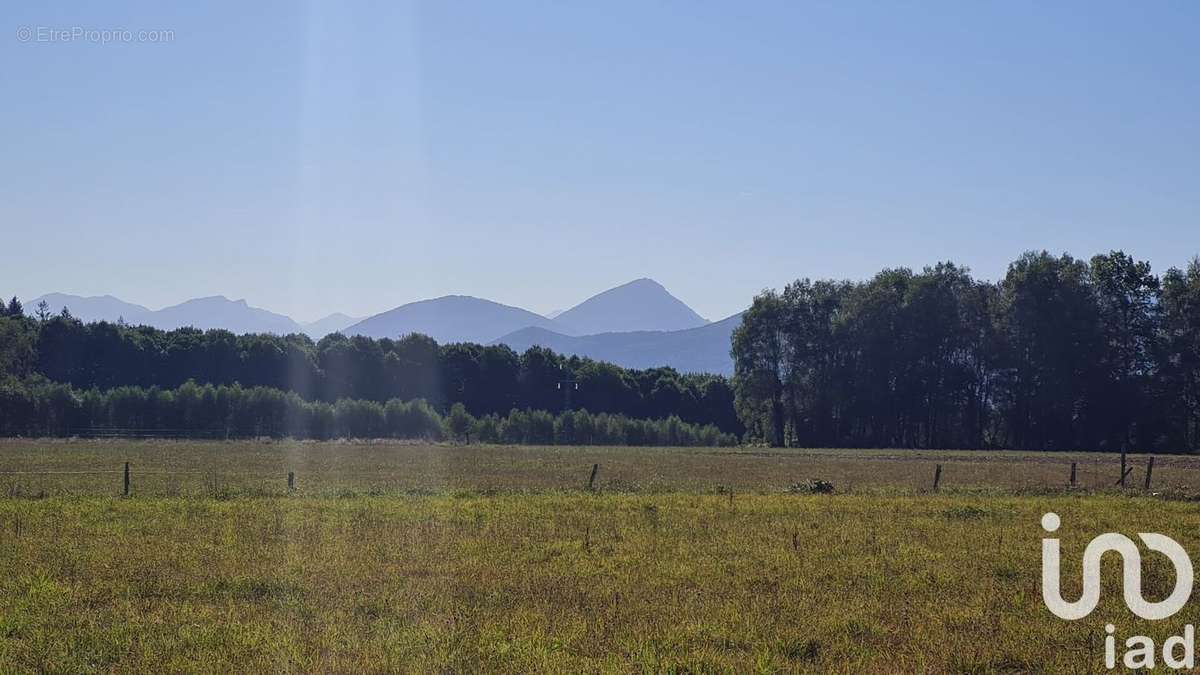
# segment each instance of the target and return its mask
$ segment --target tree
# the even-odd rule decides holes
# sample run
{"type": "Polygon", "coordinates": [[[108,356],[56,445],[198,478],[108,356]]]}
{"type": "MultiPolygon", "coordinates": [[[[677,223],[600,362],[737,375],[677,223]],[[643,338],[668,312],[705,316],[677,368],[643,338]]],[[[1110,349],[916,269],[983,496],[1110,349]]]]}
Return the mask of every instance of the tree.
{"type": "Polygon", "coordinates": [[[1097,419],[1104,424],[1108,444],[1119,447],[1135,440],[1136,421],[1144,416],[1149,402],[1144,395],[1155,372],[1155,355],[1160,323],[1160,281],[1152,274],[1149,262],[1137,262],[1121,251],[1114,251],[1106,255],[1093,256],[1090,263],[1091,280],[1097,296],[1100,325],[1104,342],[1102,364],[1108,382],[1097,394],[1097,419]]]}
{"type": "Polygon", "coordinates": [[[44,300],[42,300],[36,305],[35,312],[35,318],[41,323],[48,321],[51,316],[48,303],[44,300]]]}
{"type": "Polygon", "coordinates": [[[25,316],[22,304],[15,295],[13,296],[9,302],[7,308],[7,315],[15,317],[25,316]]]}
{"type": "Polygon", "coordinates": [[[24,317],[0,316],[0,379],[7,375],[21,377],[28,375],[35,361],[36,330],[24,317]]]}
{"type": "Polygon", "coordinates": [[[733,336],[735,411],[751,436],[776,444],[835,446],[933,447],[1103,448],[1135,443],[1163,449],[1200,426],[1192,417],[1200,386],[1192,383],[1200,363],[1200,347],[1191,355],[1195,305],[1189,273],[1170,271],[1171,300],[1159,302],[1159,284],[1147,265],[1116,251],[1087,261],[1031,251],[1012,263],[1001,284],[976,282],[965,269],[944,261],[915,274],[905,268],[885,270],[862,283],[796,281],[779,293],[766,291],[758,296],[733,336]]]}
{"type": "Polygon", "coordinates": [[[1099,421],[1099,411],[1094,409],[1095,395],[1104,385],[1102,364],[1104,343],[1099,320],[1099,309],[1087,264],[1066,254],[1056,257],[1044,252],[1027,253],[1011,265],[1001,285],[1000,311],[1007,351],[1005,415],[1009,426],[1011,447],[1020,448],[1061,449],[1094,447],[1099,436],[1095,424],[1099,421]]]}
{"type": "Polygon", "coordinates": [[[765,291],[756,297],[750,308],[744,313],[741,325],[733,331],[731,353],[735,362],[734,388],[736,405],[740,416],[749,428],[776,447],[784,444],[785,423],[783,394],[785,382],[788,378],[786,357],[789,335],[784,326],[785,310],[783,301],[775,291],[765,291]]]}
{"type": "Polygon", "coordinates": [[[1172,268],[1164,276],[1162,284],[1162,352],[1159,360],[1161,389],[1155,409],[1164,410],[1163,441],[1170,447],[1185,447],[1193,452],[1200,451],[1200,258],[1194,258],[1184,270],[1172,268]]]}
{"type": "Polygon", "coordinates": [[[467,411],[465,406],[460,402],[456,402],[451,407],[449,414],[446,419],[446,423],[447,429],[451,437],[457,440],[461,440],[465,439],[466,443],[470,445],[470,432],[476,421],[467,411]]]}

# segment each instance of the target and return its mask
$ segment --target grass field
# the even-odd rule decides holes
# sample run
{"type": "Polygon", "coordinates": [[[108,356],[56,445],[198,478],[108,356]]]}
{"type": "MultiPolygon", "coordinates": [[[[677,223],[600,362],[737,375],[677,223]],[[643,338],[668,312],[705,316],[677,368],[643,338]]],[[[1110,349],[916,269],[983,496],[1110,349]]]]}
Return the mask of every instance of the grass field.
{"type": "MultiPolygon", "coordinates": [[[[1119,458],[1114,454],[956,451],[776,449],[760,448],[634,448],[620,447],[437,445],[396,442],[295,442],[116,440],[0,440],[0,488],[6,496],[120,495],[123,463],[130,462],[134,496],[261,496],[287,494],[287,472],[296,474],[297,495],[306,496],[346,496],[353,494],[437,494],[578,490],[586,485],[593,464],[600,464],[596,485],[604,492],[640,493],[691,492],[779,493],[791,484],[818,478],[832,482],[839,493],[924,491],[931,488],[936,464],[943,464],[942,488],[954,490],[973,489],[1016,491],[1058,490],[1068,485],[1072,461],[1078,464],[1077,485],[1088,490],[1112,490],[1119,475],[1119,458]]],[[[1200,456],[1156,456],[1151,491],[1176,495],[1200,494],[1200,456]]],[[[1130,454],[1129,487],[1143,487],[1147,457],[1130,454]]]]}
{"type": "MultiPolygon", "coordinates": [[[[1155,498],[1140,488],[1116,492],[1114,456],[1085,455],[661,449],[461,447],[379,444],[7,441],[0,444],[0,470],[8,498],[0,498],[0,672],[215,672],[538,671],[569,672],[1088,672],[1102,669],[1103,624],[1161,639],[1200,619],[1193,603],[1165,622],[1136,622],[1121,603],[1117,561],[1106,560],[1102,606],[1087,619],[1068,623],[1051,616],[1040,600],[1040,515],[1052,509],[1063,517],[1064,595],[1078,594],[1078,560],[1085,542],[1102,531],[1159,531],[1200,552],[1200,510],[1184,498],[1200,480],[1200,464],[1189,458],[1155,458],[1155,498]],[[790,494],[787,485],[814,477],[834,482],[835,495],[790,494]],[[124,461],[133,465],[133,497],[118,498],[124,461]],[[1092,489],[1065,490],[1071,460],[1079,462],[1079,481],[1092,489]],[[597,492],[582,490],[593,463],[600,463],[597,492]],[[944,465],[941,493],[928,491],[936,462],[944,465]],[[109,473],[16,474],[33,471],[105,471],[109,473]],[[297,491],[285,491],[288,470],[297,474],[297,491]]],[[[1164,558],[1145,559],[1147,597],[1164,597],[1175,580],[1164,558]]]]}

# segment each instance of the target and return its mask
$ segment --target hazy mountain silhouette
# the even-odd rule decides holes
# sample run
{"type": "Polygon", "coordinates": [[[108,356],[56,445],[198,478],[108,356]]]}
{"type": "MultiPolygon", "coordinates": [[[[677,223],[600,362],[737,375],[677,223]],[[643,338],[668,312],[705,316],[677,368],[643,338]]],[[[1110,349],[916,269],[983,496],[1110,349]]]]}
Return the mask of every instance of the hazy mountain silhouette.
{"type": "Polygon", "coordinates": [[[674,331],[702,326],[709,323],[684,303],[673,296],[660,284],[651,279],[641,278],[600,293],[565,311],[554,317],[554,322],[558,327],[557,332],[578,335],[592,335],[600,333],[638,331],[674,331]]]}
{"type": "Polygon", "coordinates": [[[526,310],[475,297],[454,295],[409,303],[361,320],[338,312],[302,325],[289,317],[220,296],[193,299],[155,311],[111,296],[83,297],[52,292],[25,305],[30,314],[39,300],[45,299],[54,314],[66,305],[74,316],[85,321],[125,319],[129,324],[144,324],[167,330],[188,326],[204,329],[221,328],[237,333],[306,333],[315,340],[333,332],[377,338],[394,338],[411,333],[423,333],[444,344],[449,342],[504,343],[520,352],[535,344],[568,354],[576,354],[635,368],[671,365],[679,370],[730,373],[733,365],[728,353],[730,333],[740,321],[740,314],[711,324],[652,279],[639,279],[595,295],[552,319],[526,310]]]}
{"type": "Polygon", "coordinates": [[[143,306],[123,301],[110,295],[86,297],[57,293],[51,293],[35,299],[25,307],[26,313],[32,315],[38,302],[44,299],[53,313],[57,314],[63,306],[67,307],[73,316],[85,322],[102,321],[114,322],[122,318],[131,325],[147,325],[166,330],[189,326],[202,329],[225,329],[235,333],[272,333],[280,335],[305,332],[303,328],[288,316],[249,306],[245,300],[231,300],[222,296],[213,296],[188,300],[182,303],[158,310],[151,310],[143,306]]]}
{"type": "Polygon", "coordinates": [[[120,317],[132,324],[142,323],[142,317],[152,312],[148,308],[121,300],[110,295],[88,297],[58,293],[51,293],[36,298],[25,305],[25,312],[31,316],[36,310],[37,304],[44,300],[48,305],[50,313],[59,314],[63,307],[67,307],[72,315],[84,322],[105,321],[116,322],[120,317]]]}
{"type": "Polygon", "coordinates": [[[231,300],[223,296],[211,296],[191,300],[150,313],[146,323],[165,330],[188,326],[202,329],[221,328],[236,333],[272,333],[280,335],[303,332],[302,327],[289,317],[262,309],[249,306],[245,300],[231,300]]]}
{"type": "Polygon", "coordinates": [[[741,322],[741,312],[723,320],[695,328],[673,331],[649,331],[613,332],[582,336],[569,336],[539,327],[524,328],[495,340],[493,344],[505,344],[519,353],[535,345],[545,347],[563,354],[583,356],[632,368],[647,368],[659,366],[671,366],[682,372],[703,372],[730,375],[733,370],[733,361],[730,355],[731,333],[741,322]]]}
{"type": "Polygon", "coordinates": [[[345,335],[360,335],[376,338],[394,338],[411,333],[420,333],[430,336],[440,343],[459,342],[475,342],[485,344],[500,336],[527,327],[553,329],[557,326],[547,318],[529,311],[474,297],[454,295],[410,303],[370,317],[343,330],[345,335]]]}
{"type": "Polygon", "coordinates": [[[363,317],[352,317],[340,312],[336,312],[317,320],[301,324],[303,331],[315,340],[319,339],[331,333],[338,332],[356,323],[362,321],[363,317]]]}

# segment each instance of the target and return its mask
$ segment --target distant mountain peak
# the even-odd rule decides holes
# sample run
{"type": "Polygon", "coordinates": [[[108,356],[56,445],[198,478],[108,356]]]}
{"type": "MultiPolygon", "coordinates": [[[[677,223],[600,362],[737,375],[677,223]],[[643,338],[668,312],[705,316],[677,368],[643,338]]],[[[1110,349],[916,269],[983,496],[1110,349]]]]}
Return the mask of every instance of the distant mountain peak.
{"type": "Polygon", "coordinates": [[[188,300],[150,313],[146,318],[148,323],[167,330],[188,326],[200,329],[225,329],[235,333],[272,333],[282,335],[303,332],[302,327],[287,316],[249,305],[245,299],[232,300],[222,295],[213,295],[188,300]]]}
{"type": "Polygon", "coordinates": [[[339,312],[335,312],[319,319],[301,324],[305,333],[314,339],[318,339],[332,333],[336,333],[362,320],[362,317],[355,317],[339,312]]]}
{"type": "Polygon", "coordinates": [[[523,309],[476,297],[460,295],[447,295],[436,298],[408,303],[365,319],[342,330],[344,334],[381,338],[395,338],[412,333],[426,334],[439,342],[466,342],[487,343],[499,336],[530,326],[554,329],[554,324],[549,319],[523,309]]]}
{"type": "Polygon", "coordinates": [[[31,312],[41,300],[46,302],[51,313],[56,315],[65,307],[70,310],[71,314],[82,321],[88,322],[99,321],[115,321],[122,317],[131,322],[135,322],[151,312],[148,308],[123,301],[111,295],[93,296],[82,296],[60,293],[50,293],[34,299],[26,304],[26,311],[31,312]]]}
{"type": "Polygon", "coordinates": [[[670,293],[663,285],[653,279],[642,277],[604,291],[561,313],[554,318],[561,332],[583,335],[611,332],[624,332],[645,330],[658,331],[681,330],[705,325],[709,322],[670,293]]]}
{"type": "Polygon", "coordinates": [[[361,320],[341,312],[334,312],[309,323],[316,323],[320,321],[331,320],[361,320]]]}
{"type": "Polygon", "coordinates": [[[237,333],[255,332],[285,334],[302,332],[301,326],[286,316],[250,306],[245,299],[232,300],[220,294],[191,299],[159,310],[151,310],[143,306],[126,302],[111,295],[84,297],[58,293],[51,293],[35,299],[33,305],[44,298],[53,313],[58,313],[65,305],[77,319],[84,321],[116,321],[119,317],[131,324],[145,324],[167,330],[188,326],[202,329],[221,328],[237,333]]]}
{"type": "Polygon", "coordinates": [[[729,347],[732,332],[741,322],[741,312],[722,320],[683,330],[612,332],[580,336],[569,336],[550,330],[534,327],[525,328],[497,339],[494,343],[507,345],[519,353],[533,346],[541,346],[563,354],[573,354],[632,368],[647,368],[659,366],[671,366],[682,372],[698,372],[731,375],[734,369],[729,347]]]}
{"type": "Polygon", "coordinates": [[[196,304],[200,303],[213,304],[231,304],[245,307],[249,305],[245,299],[234,300],[222,295],[212,295],[210,296],[204,296],[187,300],[178,304],[196,304]]]}

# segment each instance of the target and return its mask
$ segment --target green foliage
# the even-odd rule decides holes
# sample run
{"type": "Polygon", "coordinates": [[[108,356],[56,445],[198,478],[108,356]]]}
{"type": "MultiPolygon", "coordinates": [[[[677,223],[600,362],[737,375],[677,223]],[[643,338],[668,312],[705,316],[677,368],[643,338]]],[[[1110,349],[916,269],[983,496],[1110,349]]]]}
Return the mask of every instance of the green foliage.
{"type": "Polygon", "coordinates": [[[1159,452],[1200,451],[1200,287],[1200,261],[1184,272],[1170,269],[1160,283],[1146,264],[1117,251],[1085,261],[1031,251],[1012,263],[1004,279],[995,284],[973,280],[966,270],[944,262],[916,273],[906,269],[885,270],[863,283],[801,280],[757,297],[733,337],[735,409],[752,436],[775,445],[938,448],[1117,449],[1126,445],[1159,452]]]}
{"type": "Polygon", "coordinates": [[[471,416],[504,415],[513,407],[559,411],[564,399],[556,383],[568,376],[580,382],[572,400],[577,407],[635,417],[662,418],[674,414],[692,423],[712,423],[728,433],[741,433],[741,426],[732,408],[732,388],[719,376],[681,373],[669,368],[633,370],[585,359],[564,357],[537,347],[520,355],[503,345],[454,344],[440,345],[424,335],[410,335],[395,340],[329,335],[315,343],[305,335],[235,335],[227,331],[186,328],[169,331],[104,322],[84,324],[66,313],[39,321],[0,317],[20,328],[31,341],[0,341],[0,367],[5,363],[5,352],[22,344],[20,367],[11,370],[20,377],[31,371],[81,389],[108,390],[123,386],[175,388],[190,380],[217,385],[261,386],[297,393],[301,398],[336,404],[341,398],[378,402],[422,399],[441,412],[460,402],[471,416]]]}
{"type": "Polygon", "coordinates": [[[344,398],[332,403],[305,400],[295,393],[266,387],[200,384],[189,381],[174,390],[125,386],[103,392],[95,388],[83,391],[38,377],[22,379],[8,377],[0,381],[0,436],[67,436],[98,433],[209,438],[286,437],[299,439],[378,438],[440,440],[445,437],[489,443],[591,445],[736,445],[737,437],[722,433],[713,425],[693,425],[673,416],[663,420],[639,420],[606,413],[592,414],[584,410],[562,412],[557,418],[546,411],[512,410],[506,418],[491,414],[475,419],[461,403],[455,403],[444,420],[425,400],[379,402],[344,398]]]}
{"type": "Polygon", "coordinates": [[[476,421],[467,411],[464,404],[457,402],[452,405],[448,416],[445,421],[447,430],[451,437],[457,440],[465,440],[469,442],[469,435],[476,421]]]}
{"type": "Polygon", "coordinates": [[[1200,447],[1200,258],[1191,261],[1186,270],[1170,269],[1163,278],[1162,291],[1162,329],[1163,339],[1161,365],[1159,372],[1159,389],[1163,394],[1156,398],[1158,405],[1156,409],[1162,412],[1167,427],[1179,435],[1190,448],[1200,447]]]}
{"type": "Polygon", "coordinates": [[[0,317],[0,379],[7,375],[16,376],[27,376],[35,361],[37,333],[37,327],[20,315],[12,316],[6,314],[0,317]]]}

